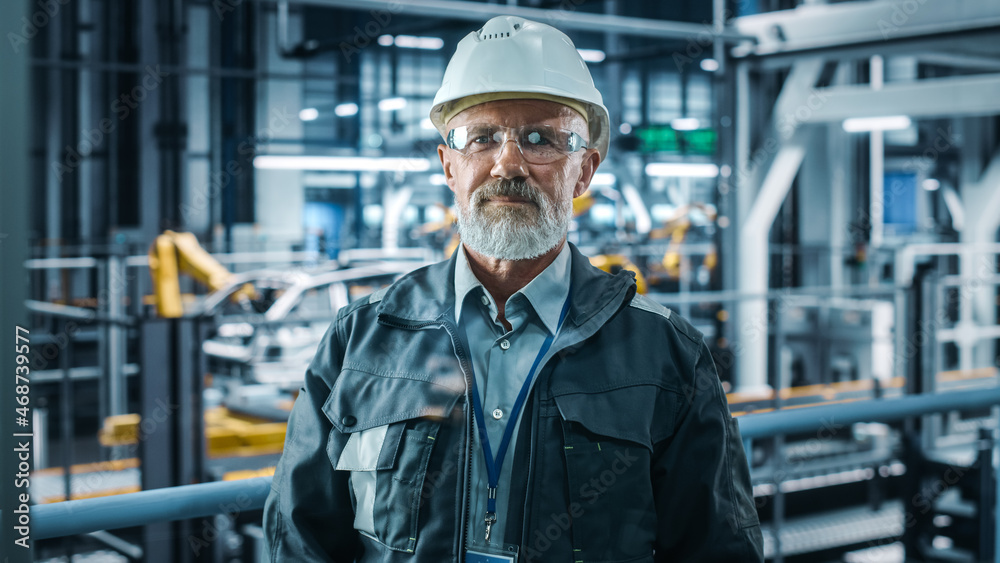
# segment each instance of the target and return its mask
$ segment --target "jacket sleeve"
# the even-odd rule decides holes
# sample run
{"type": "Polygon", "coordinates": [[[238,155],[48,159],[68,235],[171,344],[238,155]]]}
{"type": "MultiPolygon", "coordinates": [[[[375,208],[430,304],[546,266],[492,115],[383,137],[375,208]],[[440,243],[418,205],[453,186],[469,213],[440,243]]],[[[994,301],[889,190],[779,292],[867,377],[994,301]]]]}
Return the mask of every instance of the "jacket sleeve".
{"type": "Polygon", "coordinates": [[[687,375],[673,436],[654,446],[652,476],[657,516],[655,558],[657,562],[678,561],[689,562],[763,562],[763,542],[749,478],[749,470],[736,420],[731,417],[726,399],[707,345],[703,341],[694,359],[693,376],[687,375]]]}
{"type": "Polygon", "coordinates": [[[354,514],[347,471],[335,471],[327,452],[327,444],[332,426],[322,411],[322,407],[339,372],[342,355],[337,337],[338,322],[334,322],[324,337],[312,362],[306,372],[304,386],[297,397],[289,419],[283,453],[276,469],[271,490],[264,507],[264,532],[266,549],[272,562],[309,561],[353,562],[359,546],[356,532],[353,526],[354,514]]]}

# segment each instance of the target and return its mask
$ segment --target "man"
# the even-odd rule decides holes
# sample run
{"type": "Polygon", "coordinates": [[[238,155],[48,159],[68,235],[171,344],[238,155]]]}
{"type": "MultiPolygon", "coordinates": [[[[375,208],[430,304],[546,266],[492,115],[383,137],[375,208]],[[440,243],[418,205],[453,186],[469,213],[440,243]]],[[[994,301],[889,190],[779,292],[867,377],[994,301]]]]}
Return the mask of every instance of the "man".
{"type": "Polygon", "coordinates": [[[463,40],[448,67],[430,115],[447,143],[437,149],[449,187],[454,192],[462,244],[450,260],[418,270],[393,285],[343,309],[322,342],[291,414],[285,448],[265,510],[266,537],[271,561],[583,562],[762,561],[762,542],[741,441],[702,335],[683,319],[635,292],[634,278],[626,271],[613,276],[597,270],[566,239],[574,199],[586,190],[609,145],[608,114],[586,66],[567,37],[550,26],[514,17],[497,17],[463,40]]]}

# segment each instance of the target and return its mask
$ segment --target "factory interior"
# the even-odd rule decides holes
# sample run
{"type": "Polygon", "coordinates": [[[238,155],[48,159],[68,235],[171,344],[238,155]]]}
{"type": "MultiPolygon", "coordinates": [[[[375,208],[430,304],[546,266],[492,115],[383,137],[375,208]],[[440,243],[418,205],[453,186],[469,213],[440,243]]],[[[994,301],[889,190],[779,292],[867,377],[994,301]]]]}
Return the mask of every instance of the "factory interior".
{"type": "Polygon", "coordinates": [[[20,0],[1,3],[4,32],[0,228],[5,371],[20,365],[8,341],[30,333],[29,378],[4,383],[4,451],[13,451],[17,433],[30,433],[30,487],[4,492],[3,535],[18,525],[16,492],[31,493],[31,549],[0,548],[11,562],[266,562],[261,508],[283,446],[289,412],[320,340],[340,309],[422,266],[446,259],[459,247],[453,203],[436,151],[442,139],[427,115],[457,42],[495,15],[514,15],[550,24],[568,34],[588,66],[611,117],[610,148],[585,194],[575,200],[568,239],[604,271],[633,270],[640,293],[686,318],[703,334],[743,435],[767,562],[1000,562],[997,471],[1000,449],[1000,4],[995,0],[411,0],[20,0]],[[189,508],[202,493],[209,510],[189,508]]]}

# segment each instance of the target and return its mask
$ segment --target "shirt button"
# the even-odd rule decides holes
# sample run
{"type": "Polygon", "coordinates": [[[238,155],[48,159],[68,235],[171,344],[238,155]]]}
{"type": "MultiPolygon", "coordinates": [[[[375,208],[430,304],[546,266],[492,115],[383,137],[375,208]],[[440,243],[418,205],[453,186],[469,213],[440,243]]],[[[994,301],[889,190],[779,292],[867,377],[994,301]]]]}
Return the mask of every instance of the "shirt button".
{"type": "Polygon", "coordinates": [[[488,306],[490,302],[489,301],[488,296],[487,298],[484,294],[482,297],[481,295],[481,301],[484,306],[488,306]]]}
{"type": "Polygon", "coordinates": [[[507,350],[510,348],[510,344],[509,340],[505,339],[500,341],[500,346],[502,350],[507,350]]]}
{"type": "Polygon", "coordinates": [[[342,422],[343,426],[348,427],[354,426],[358,420],[354,416],[350,415],[347,415],[342,418],[342,422]]]}
{"type": "Polygon", "coordinates": [[[492,413],[493,418],[497,420],[501,419],[503,415],[503,411],[501,409],[497,408],[492,413]]]}

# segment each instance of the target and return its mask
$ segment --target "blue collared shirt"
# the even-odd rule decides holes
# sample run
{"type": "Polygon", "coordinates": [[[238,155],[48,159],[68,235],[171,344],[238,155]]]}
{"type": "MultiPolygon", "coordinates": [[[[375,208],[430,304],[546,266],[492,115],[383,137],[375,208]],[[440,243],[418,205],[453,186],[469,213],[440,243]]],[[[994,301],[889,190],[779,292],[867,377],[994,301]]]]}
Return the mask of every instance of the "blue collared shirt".
{"type": "MultiPolygon", "coordinates": [[[[571,256],[566,244],[552,263],[524,287],[509,298],[504,306],[504,316],[512,328],[509,332],[497,319],[499,309],[493,298],[471,270],[463,247],[459,247],[455,271],[456,321],[466,330],[477,385],[480,392],[491,446],[496,456],[509,417],[509,413],[536,356],[547,336],[556,332],[562,307],[569,293],[571,256]]],[[[488,476],[478,432],[473,432],[472,492],[470,518],[467,529],[469,546],[484,546],[488,476]]],[[[518,427],[523,416],[522,408],[500,473],[497,496],[497,521],[491,531],[491,546],[502,547],[509,506],[508,496],[518,427]]],[[[553,347],[543,360],[539,369],[555,351],[553,347]]]]}

